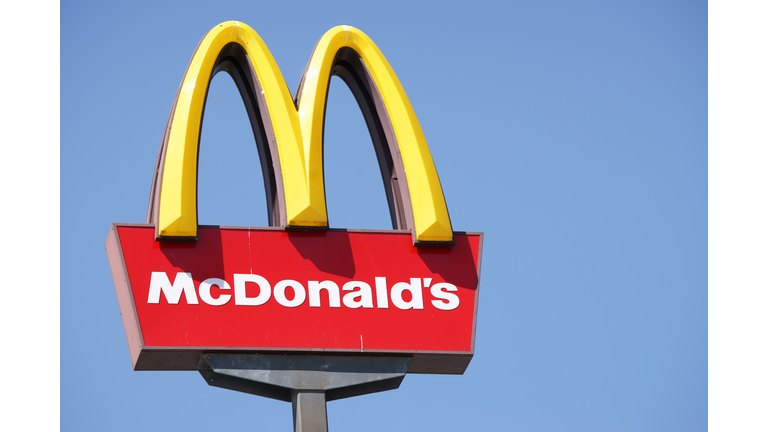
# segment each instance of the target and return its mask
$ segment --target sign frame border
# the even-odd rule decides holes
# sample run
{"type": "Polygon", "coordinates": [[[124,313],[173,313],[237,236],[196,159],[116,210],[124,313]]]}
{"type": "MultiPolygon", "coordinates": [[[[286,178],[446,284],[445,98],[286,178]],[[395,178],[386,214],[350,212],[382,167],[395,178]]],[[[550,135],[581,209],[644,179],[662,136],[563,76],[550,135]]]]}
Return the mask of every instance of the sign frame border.
{"type": "MultiPolygon", "coordinates": [[[[437,374],[463,374],[474,356],[476,335],[483,239],[484,234],[480,232],[453,231],[453,234],[479,236],[479,243],[476,273],[475,302],[471,335],[471,347],[469,351],[383,350],[372,349],[361,352],[355,349],[297,348],[277,348],[251,347],[247,348],[215,347],[187,347],[149,346],[145,345],[117,227],[134,227],[155,228],[155,224],[139,223],[112,223],[105,245],[114,284],[134,370],[198,370],[198,363],[202,355],[207,353],[270,354],[338,355],[361,356],[405,356],[413,359],[407,373],[437,374]]],[[[309,230],[286,227],[270,227],[199,225],[199,228],[275,231],[307,231],[309,230]]],[[[360,233],[411,234],[410,230],[389,230],[343,229],[333,228],[322,231],[360,233]]]]}

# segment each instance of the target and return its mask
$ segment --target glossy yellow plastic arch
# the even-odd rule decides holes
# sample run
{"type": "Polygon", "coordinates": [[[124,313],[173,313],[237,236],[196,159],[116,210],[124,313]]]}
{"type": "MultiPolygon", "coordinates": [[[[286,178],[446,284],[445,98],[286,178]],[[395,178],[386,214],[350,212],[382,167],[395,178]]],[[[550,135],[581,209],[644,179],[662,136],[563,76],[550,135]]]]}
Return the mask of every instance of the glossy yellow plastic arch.
{"type": "Polygon", "coordinates": [[[287,226],[323,227],[328,225],[323,177],[322,150],[323,120],[327,89],[335,55],[341,48],[351,48],[358,53],[372,77],[387,110],[401,154],[410,196],[416,240],[420,242],[449,242],[453,239],[450,221],[438,176],[423,133],[404,90],[389,64],[374,43],[363,32],[348,26],[338,26],[328,31],[317,44],[305,73],[297,110],[277,64],[263,41],[253,29],[242,23],[231,21],[216,26],[202,40],[189,65],[181,86],[171,124],[164,161],[158,216],[157,234],[164,237],[191,237],[197,234],[196,189],[197,185],[197,157],[201,115],[214,64],[220,52],[228,43],[238,43],[246,51],[264,94],[275,137],[282,174],[287,226]]]}

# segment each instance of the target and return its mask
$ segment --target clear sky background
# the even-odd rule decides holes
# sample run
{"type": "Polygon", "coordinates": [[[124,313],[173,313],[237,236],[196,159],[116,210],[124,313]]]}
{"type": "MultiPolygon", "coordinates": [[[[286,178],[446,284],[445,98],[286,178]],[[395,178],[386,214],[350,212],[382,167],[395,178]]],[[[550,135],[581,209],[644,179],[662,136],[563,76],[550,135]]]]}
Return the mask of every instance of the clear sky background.
{"type": "MultiPolygon", "coordinates": [[[[265,41],[294,92],[316,41],[330,28],[344,23],[361,29],[373,39],[395,70],[418,116],[439,173],[455,230],[485,232],[475,356],[463,376],[408,375],[397,390],[328,403],[329,426],[332,431],[372,430],[670,431],[707,431],[707,108],[707,3],[698,1],[378,2],[102,2],[70,1],[61,3],[61,292],[60,389],[61,429],[70,431],[197,430],[291,430],[291,404],[206,386],[198,372],[133,372],[104,246],[111,222],[144,222],[151,180],[163,129],[176,92],[194,48],[208,30],[224,20],[238,20],[251,26],[265,41]]],[[[218,74],[211,85],[201,139],[199,191],[200,224],[266,226],[267,219],[258,157],[243,105],[229,75],[218,74]]],[[[325,137],[325,157],[330,225],[339,228],[390,228],[385,196],[365,123],[347,87],[337,78],[331,83],[325,137]]]]}

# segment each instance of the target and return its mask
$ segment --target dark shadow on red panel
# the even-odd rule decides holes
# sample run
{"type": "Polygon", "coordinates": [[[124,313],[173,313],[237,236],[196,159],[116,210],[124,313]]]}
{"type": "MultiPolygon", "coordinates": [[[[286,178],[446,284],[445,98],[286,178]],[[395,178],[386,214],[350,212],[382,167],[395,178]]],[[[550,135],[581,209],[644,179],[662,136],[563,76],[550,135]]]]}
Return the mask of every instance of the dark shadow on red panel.
{"type": "Polygon", "coordinates": [[[317,269],[323,272],[351,279],[355,274],[356,270],[348,232],[340,231],[287,231],[288,237],[292,244],[303,258],[313,263],[317,269]]]}
{"type": "Polygon", "coordinates": [[[482,244],[482,235],[469,235],[459,232],[454,232],[455,245],[451,248],[431,247],[417,247],[417,253],[421,259],[433,273],[439,274],[442,278],[455,284],[476,289],[479,279],[479,262],[482,244]],[[470,241],[474,243],[478,256],[476,261],[470,241]]]}
{"type": "Polygon", "coordinates": [[[157,242],[161,251],[172,265],[192,274],[193,280],[199,283],[208,278],[225,278],[221,231],[218,227],[212,227],[199,226],[199,238],[197,242],[175,242],[163,241],[157,242]],[[198,269],[205,269],[204,273],[198,269]]]}

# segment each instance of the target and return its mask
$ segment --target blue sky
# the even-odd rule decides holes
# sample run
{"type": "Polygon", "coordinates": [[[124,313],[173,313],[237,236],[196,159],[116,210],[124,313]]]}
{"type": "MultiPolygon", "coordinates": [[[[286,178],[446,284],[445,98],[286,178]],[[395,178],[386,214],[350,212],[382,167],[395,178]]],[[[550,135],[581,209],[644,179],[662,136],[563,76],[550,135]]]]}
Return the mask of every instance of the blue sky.
{"type": "MultiPolygon", "coordinates": [[[[374,40],[395,70],[418,116],[440,176],[455,230],[485,232],[475,356],[464,376],[408,375],[398,390],[328,403],[330,430],[469,430],[493,428],[532,431],[698,431],[707,429],[707,2],[509,2],[434,3],[420,2],[356,3],[162,2],[77,2],[61,4],[61,430],[99,430],[245,428],[256,430],[291,430],[291,404],[209,387],[196,372],[133,372],[103,244],[111,222],[144,222],[151,179],[163,129],[177,89],[194,48],[208,30],[224,20],[238,20],[251,26],[266,42],[293,92],[316,41],[330,28],[343,23],[361,29],[374,40]]],[[[201,140],[199,192],[200,223],[228,225],[267,225],[257,153],[241,101],[229,76],[220,73],[211,84],[201,140]]],[[[325,157],[330,225],[339,228],[389,228],[389,218],[374,153],[361,115],[344,84],[336,78],[331,84],[325,138],[325,157]]]]}

